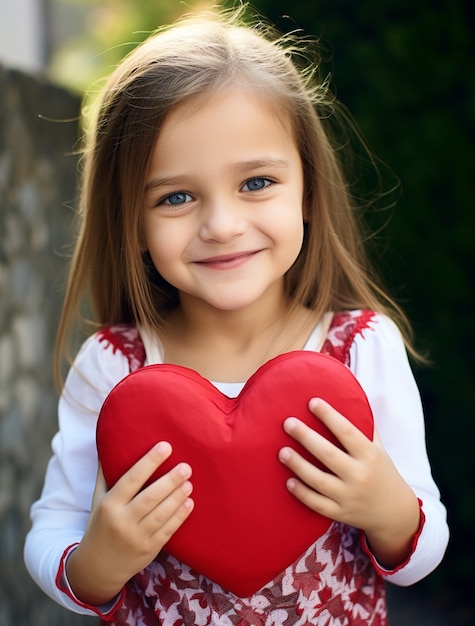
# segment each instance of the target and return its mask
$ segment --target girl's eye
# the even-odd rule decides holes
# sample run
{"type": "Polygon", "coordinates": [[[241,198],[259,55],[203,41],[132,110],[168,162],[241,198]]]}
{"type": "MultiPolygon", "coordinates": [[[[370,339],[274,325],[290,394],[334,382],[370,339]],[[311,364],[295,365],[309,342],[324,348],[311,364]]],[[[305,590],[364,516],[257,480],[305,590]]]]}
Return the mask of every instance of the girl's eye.
{"type": "Polygon", "coordinates": [[[250,179],[245,182],[241,189],[243,191],[259,191],[264,189],[273,184],[273,181],[267,178],[263,177],[255,177],[250,179]]]}
{"type": "Polygon", "coordinates": [[[160,205],[163,204],[171,206],[177,206],[182,205],[193,200],[192,196],[185,192],[175,192],[161,199],[159,202],[160,205]]]}

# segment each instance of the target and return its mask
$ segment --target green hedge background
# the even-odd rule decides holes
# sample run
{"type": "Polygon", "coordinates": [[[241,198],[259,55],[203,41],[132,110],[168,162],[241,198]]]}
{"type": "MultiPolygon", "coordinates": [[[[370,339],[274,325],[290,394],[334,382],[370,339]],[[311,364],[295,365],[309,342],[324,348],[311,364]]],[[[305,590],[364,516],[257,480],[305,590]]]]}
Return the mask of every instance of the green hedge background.
{"type": "Polygon", "coordinates": [[[475,195],[474,146],[475,123],[474,26],[474,4],[460,0],[360,0],[356,2],[328,0],[283,2],[260,0],[255,5],[284,28],[286,20],[278,17],[290,11],[297,25],[307,32],[320,36],[324,45],[334,53],[329,65],[338,97],[352,112],[371,148],[400,179],[401,191],[387,228],[380,235],[380,241],[387,249],[381,268],[386,281],[407,312],[414,326],[419,348],[429,351],[434,366],[415,370],[426,410],[428,446],[434,474],[449,512],[451,543],[443,566],[424,583],[432,589],[444,586],[467,588],[473,579],[475,511],[475,467],[474,458],[475,425],[473,404],[475,387],[475,326],[474,303],[475,271],[474,251],[475,219],[472,207],[475,195]]]}

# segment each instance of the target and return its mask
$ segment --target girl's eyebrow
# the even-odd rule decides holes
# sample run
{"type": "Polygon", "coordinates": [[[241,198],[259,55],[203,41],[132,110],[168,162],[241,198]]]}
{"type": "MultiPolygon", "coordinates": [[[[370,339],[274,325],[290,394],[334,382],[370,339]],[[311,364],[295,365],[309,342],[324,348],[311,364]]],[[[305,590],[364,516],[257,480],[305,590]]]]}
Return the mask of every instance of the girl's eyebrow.
{"type": "MultiPolygon", "coordinates": [[[[288,168],[289,164],[287,160],[279,158],[267,157],[269,158],[265,158],[233,163],[229,169],[234,170],[239,173],[267,167],[272,168],[288,168]]],[[[187,181],[188,177],[185,175],[181,176],[177,176],[163,177],[157,176],[148,181],[145,187],[145,193],[155,188],[163,186],[179,186],[183,184],[187,181]]]]}
{"type": "Polygon", "coordinates": [[[267,157],[265,158],[240,162],[232,165],[232,169],[234,169],[239,172],[256,169],[268,167],[275,168],[285,168],[289,167],[288,161],[280,158],[267,157]]]}
{"type": "Polygon", "coordinates": [[[186,176],[162,177],[157,176],[148,181],[145,187],[145,192],[148,192],[155,188],[163,186],[179,186],[183,184],[186,180],[186,176]]]}

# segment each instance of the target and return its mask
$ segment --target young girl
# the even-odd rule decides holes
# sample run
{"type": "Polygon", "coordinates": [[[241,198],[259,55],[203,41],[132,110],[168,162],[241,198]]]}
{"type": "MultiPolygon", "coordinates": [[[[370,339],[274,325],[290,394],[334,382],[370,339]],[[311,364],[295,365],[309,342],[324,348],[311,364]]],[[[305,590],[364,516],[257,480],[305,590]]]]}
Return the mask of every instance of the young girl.
{"type": "Polygon", "coordinates": [[[384,580],[408,586],[433,571],[443,556],[448,537],[445,512],[427,460],[421,403],[406,355],[397,308],[370,277],[350,193],[325,127],[329,100],[324,84],[313,84],[315,72],[297,70],[291,47],[239,22],[240,15],[207,15],[187,18],[151,37],[120,64],[105,87],[85,158],[81,222],[59,334],[59,351],[63,352],[83,295],[87,295],[100,329],[84,343],[67,378],[59,404],[59,425],[41,499],[32,506],[33,526],[26,540],[25,559],[31,574],[46,593],[66,607],[113,624],[250,624],[387,625],[384,580]],[[246,381],[261,365],[279,354],[304,349],[329,354],[349,367],[366,393],[374,415],[376,432],[372,442],[331,406],[318,398],[309,398],[309,409],[340,441],[338,448],[292,415],[282,423],[290,443],[278,451],[279,461],[293,473],[286,486],[290,493],[313,511],[334,520],[327,531],[280,574],[250,597],[239,598],[161,549],[193,513],[193,469],[185,459],[143,490],[144,483],[173,452],[170,442],[160,441],[108,491],[97,458],[95,435],[97,416],[107,395],[129,372],[154,363],[173,363],[196,370],[229,396],[237,396],[246,381]],[[312,464],[296,452],[298,442],[316,459],[312,464]]]}

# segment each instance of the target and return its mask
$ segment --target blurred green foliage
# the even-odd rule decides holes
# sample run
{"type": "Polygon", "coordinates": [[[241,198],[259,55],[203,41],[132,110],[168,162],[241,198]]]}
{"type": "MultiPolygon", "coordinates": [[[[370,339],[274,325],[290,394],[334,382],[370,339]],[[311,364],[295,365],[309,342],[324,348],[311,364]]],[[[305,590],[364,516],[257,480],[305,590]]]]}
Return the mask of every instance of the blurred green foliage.
{"type": "Polygon", "coordinates": [[[95,90],[100,87],[101,80],[108,75],[126,54],[142,41],[158,26],[172,22],[185,12],[201,9],[210,5],[206,0],[187,0],[186,4],[180,0],[49,0],[54,22],[59,23],[57,27],[60,31],[68,30],[68,37],[53,54],[48,67],[50,77],[76,91],[95,90]],[[72,19],[76,20],[74,24],[65,25],[72,19]]]}
{"type": "MultiPolygon", "coordinates": [[[[436,587],[448,585],[467,588],[473,579],[475,508],[475,457],[472,448],[475,438],[475,413],[473,407],[475,384],[474,294],[475,280],[474,238],[475,222],[471,207],[475,196],[474,147],[475,131],[474,4],[460,0],[387,0],[383,3],[376,0],[313,0],[288,2],[259,0],[256,5],[283,29],[298,27],[321,38],[327,56],[326,71],[331,71],[338,98],[349,108],[373,151],[399,177],[401,185],[397,205],[387,226],[379,237],[379,248],[388,248],[379,265],[386,281],[407,312],[414,326],[418,347],[429,352],[433,367],[416,370],[427,417],[427,439],[434,473],[448,507],[452,538],[445,564],[424,584],[436,587]],[[294,24],[281,17],[290,11],[294,24]]],[[[387,220],[387,212],[368,216],[376,226],[387,220]]]]}
{"type": "MultiPolygon", "coordinates": [[[[475,178],[473,152],[475,124],[474,26],[474,4],[461,0],[357,0],[255,0],[254,4],[284,32],[301,27],[303,36],[310,34],[322,40],[322,75],[331,73],[333,88],[340,100],[350,109],[372,151],[394,172],[401,182],[395,210],[374,211],[367,217],[376,230],[388,222],[376,239],[379,267],[392,292],[406,310],[414,326],[418,347],[429,352],[433,367],[415,369],[427,415],[427,436],[433,471],[447,505],[452,533],[451,545],[443,566],[424,583],[434,589],[444,586],[467,588],[473,578],[475,510],[475,455],[472,450],[475,437],[473,401],[475,386],[474,300],[475,270],[473,247],[475,220],[471,207],[475,196],[475,178]]],[[[62,0],[88,7],[86,29],[54,58],[53,69],[59,77],[63,66],[64,74],[84,84],[85,75],[71,69],[71,61],[79,61],[72,51],[82,50],[82,59],[89,57],[89,81],[109,70],[131,46],[115,47],[124,42],[140,42],[149,31],[202,3],[164,0],[101,0],[62,0]]],[[[394,178],[386,170],[388,187],[394,185],[394,178]]]]}

